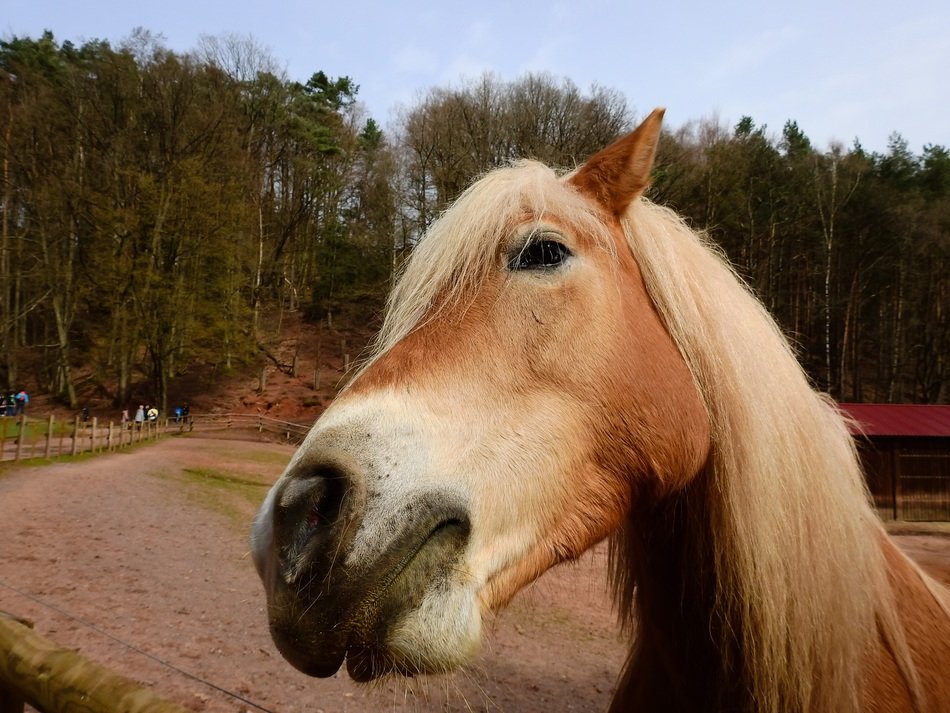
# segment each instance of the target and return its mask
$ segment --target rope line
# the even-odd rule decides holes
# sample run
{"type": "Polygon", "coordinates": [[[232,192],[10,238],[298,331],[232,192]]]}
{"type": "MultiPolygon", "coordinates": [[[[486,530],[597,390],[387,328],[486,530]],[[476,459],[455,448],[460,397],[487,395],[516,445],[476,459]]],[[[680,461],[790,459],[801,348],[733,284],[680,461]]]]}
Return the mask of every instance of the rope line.
{"type": "Polygon", "coordinates": [[[0,585],[31,601],[59,614],[153,661],[188,678],[266,713],[275,713],[275,712],[243,696],[204,679],[133,645],[108,632],[96,625],[72,614],[31,594],[0,580],[0,585]]]}

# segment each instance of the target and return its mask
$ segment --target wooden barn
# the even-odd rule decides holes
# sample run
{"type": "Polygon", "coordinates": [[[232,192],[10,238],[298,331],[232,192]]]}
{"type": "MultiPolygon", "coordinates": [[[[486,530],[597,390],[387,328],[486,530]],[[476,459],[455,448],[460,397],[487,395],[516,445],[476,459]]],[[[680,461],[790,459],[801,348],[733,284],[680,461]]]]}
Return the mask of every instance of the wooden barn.
{"type": "Polygon", "coordinates": [[[912,521],[950,521],[950,405],[862,404],[843,403],[839,407],[854,420],[851,430],[856,439],[871,493],[882,518],[912,521]]]}

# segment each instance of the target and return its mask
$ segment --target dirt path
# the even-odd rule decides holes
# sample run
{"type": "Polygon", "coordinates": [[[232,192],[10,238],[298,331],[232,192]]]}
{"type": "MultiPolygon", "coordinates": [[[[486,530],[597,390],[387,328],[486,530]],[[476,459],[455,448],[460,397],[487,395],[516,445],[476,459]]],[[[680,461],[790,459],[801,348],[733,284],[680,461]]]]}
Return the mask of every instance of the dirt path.
{"type": "MultiPolygon", "coordinates": [[[[126,453],[64,463],[0,470],[0,609],[35,620],[37,632],[75,649],[194,711],[225,712],[267,710],[276,712],[439,711],[605,711],[624,653],[604,589],[605,549],[599,548],[576,564],[551,571],[488,625],[492,632],[477,663],[465,672],[453,676],[384,681],[370,688],[357,686],[343,674],[319,681],[297,673],[276,654],[267,632],[262,591],[247,553],[246,534],[256,506],[293,452],[288,446],[176,437],[126,453]],[[169,667],[169,665],[248,699],[243,702],[169,667]]],[[[950,583],[950,538],[911,536],[896,539],[944,582],[950,583]]]]}
{"type": "Polygon", "coordinates": [[[493,632],[479,661],[467,672],[453,676],[386,681],[371,688],[357,686],[344,675],[319,681],[295,672],[274,650],[266,627],[263,592],[247,553],[247,532],[255,509],[293,451],[287,446],[176,437],[123,454],[39,467],[7,469],[0,478],[0,609],[34,620],[38,632],[153,688],[156,692],[198,712],[257,710],[115,642],[110,636],[276,712],[409,710],[418,711],[506,710],[511,711],[604,711],[623,653],[603,585],[604,551],[600,551],[542,581],[489,625],[493,632]],[[14,591],[9,586],[77,618],[72,619],[14,591]],[[95,631],[75,619],[95,625],[95,631]]]}

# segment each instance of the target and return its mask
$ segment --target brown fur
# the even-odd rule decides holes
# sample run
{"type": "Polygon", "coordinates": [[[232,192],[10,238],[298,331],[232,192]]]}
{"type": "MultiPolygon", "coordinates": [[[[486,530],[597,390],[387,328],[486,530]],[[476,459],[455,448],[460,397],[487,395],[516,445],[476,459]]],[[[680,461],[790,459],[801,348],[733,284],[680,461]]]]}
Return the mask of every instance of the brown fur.
{"type": "Polygon", "coordinates": [[[889,579],[896,599],[900,604],[898,611],[901,626],[905,632],[920,695],[917,701],[912,694],[915,684],[897,664],[898,657],[882,630],[882,639],[879,646],[869,653],[867,663],[867,676],[868,686],[864,694],[864,705],[868,712],[911,711],[937,711],[944,713],[950,711],[950,617],[946,612],[950,599],[938,584],[931,580],[907,559],[883,533],[878,538],[888,566],[889,579]],[[943,597],[943,603],[936,598],[943,597]]]}

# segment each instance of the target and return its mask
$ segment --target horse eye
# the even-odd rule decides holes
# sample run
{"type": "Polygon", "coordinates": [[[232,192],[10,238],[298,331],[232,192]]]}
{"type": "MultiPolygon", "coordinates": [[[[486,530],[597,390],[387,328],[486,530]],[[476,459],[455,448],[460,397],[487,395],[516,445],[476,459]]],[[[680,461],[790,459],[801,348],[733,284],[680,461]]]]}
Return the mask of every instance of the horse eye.
{"type": "Polygon", "coordinates": [[[530,270],[556,267],[566,260],[571,254],[567,247],[555,240],[539,240],[527,244],[509,263],[510,270],[530,270]]]}

